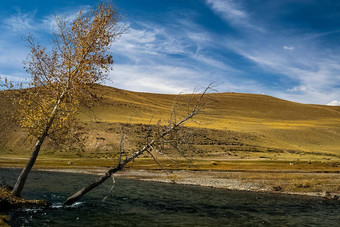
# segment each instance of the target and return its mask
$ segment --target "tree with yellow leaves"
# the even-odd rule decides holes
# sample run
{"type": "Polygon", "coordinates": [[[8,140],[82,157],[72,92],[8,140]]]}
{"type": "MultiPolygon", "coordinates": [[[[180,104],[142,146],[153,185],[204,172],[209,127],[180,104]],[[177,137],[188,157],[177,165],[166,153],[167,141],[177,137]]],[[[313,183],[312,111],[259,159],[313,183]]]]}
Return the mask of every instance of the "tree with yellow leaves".
{"type": "Polygon", "coordinates": [[[112,57],[109,53],[110,45],[117,37],[121,35],[122,31],[118,23],[120,19],[117,9],[110,4],[100,3],[96,10],[86,12],[80,11],[73,20],[56,19],[57,23],[53,41],[53,48],[49,50],[37,44],[32,36],[27,38],[30,49],[30,53],[26,62],[26,69],[32,76],[32,80],[29,84],[29,88],[20,90],[18,98],[16,103],[17,107],[16,119],[20,126],[28,129],[29,133],[37,139],[33,151],[29,160],[19,176],[12,192],[13,196],[20,196],[28,175],[36,160],[42,145],[46,137],[65,134],[71,127],[74,124],[79,106],[91,95],[90,88],[92,84],[102,81],[105,77],[110,69],[113,62],[112,57]]]}

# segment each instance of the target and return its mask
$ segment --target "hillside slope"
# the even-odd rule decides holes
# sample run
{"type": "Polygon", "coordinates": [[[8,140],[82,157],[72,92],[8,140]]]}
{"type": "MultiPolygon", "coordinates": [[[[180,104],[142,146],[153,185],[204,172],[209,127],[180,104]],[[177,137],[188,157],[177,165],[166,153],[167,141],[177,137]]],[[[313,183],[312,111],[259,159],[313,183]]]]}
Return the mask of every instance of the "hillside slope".
{"type": "MultiPolygon", "coordinates": [[[[195,118],[200,124],[192,123],[188,124],[187,133],[193,136],[196,146],[196,151],[191,155],[199,157],[230,158],[257,158],[261,157],[274,158],[311,158],[307,155],[319,155],[323,158],[331,158],[340,157],[340,107],[302,104],[287,101],[264,95],[232,93],[211,93],[206,96],[204,113],[195,118]]],[[[100,154],[107,157],[111,157],[113,152],[118,149],[121,135],[121,128],[124,127],[130,138],[128,146],[131,151],[138,145],[144,143],[145,124],[156,124],[161,119],[161,124],[166,125],[170,115],[174,100],[176,100],[177,118],[185,115],[191,95],[171,95],[144,93],[127,91],[105,86],[97,85],[94,90],[102,98],[100,102],[96,103],[90,111],[84,107],[79,116],[80,121],[87,138],[85,153],[90,156],[100,154]]],[[[6,107],[9,100],[3,97],[1,101],[1,127],[8,129],[1,140],[3,147],[1,152],[5,155],[12,153],[20,153],[27,149],[27,145],[24,145],[25,135],[23,130],[16,128],[4,119],[6,107]]],[[[46,144],[44,149],[48,151],[50,146],[46,144]]]]}

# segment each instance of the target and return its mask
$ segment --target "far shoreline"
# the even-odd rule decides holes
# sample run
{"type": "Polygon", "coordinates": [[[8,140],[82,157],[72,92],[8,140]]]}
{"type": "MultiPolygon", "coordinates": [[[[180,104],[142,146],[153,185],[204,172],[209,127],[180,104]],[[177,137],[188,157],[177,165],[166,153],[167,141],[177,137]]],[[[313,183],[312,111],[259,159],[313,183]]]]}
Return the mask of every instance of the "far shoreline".
{"type": "MultiPolygon", "coordinates": [[[[139,180],[144,181],[159,182],[172,184],[191,185],[203,187],[206,187],[236,191],[244,191],[264,193],[279,194],[294,195],[299,196],[320,198],[336,200],[340,201],[339,197],[340,193],[338,191],[334,192],[322,191],[317,192],[309,191],[302,192],[281,190],[280,186],[273,186],[273,182],[270,181],[264,186],[259,185],[256,181],[252,180],[245,181],[243,180],[235,179],[235,175],[247,173],[243,171],[238,172],[222,171],[204,171],[200,170],[196,171],[186,170],[175,170],[167,171],[168,174],[161,170],[139,170],[129,169],[115,173],[113,177],[139,180]]],[[[87,174],[99,176],[105,173],[108,169],[99,167],[94,169],[77,169],[55,168],[41,168],[33,169],[33,171],[58,172],[66,173],[87,174]]],[[[0,167],[4,169],[22,169],[17,167],[0,167]]],[[[310,173],[314,175],[319,174],[331,174],[329,173],[310,173]]],[[[307,173],[299,173],[303,175],[307,173]]]]}

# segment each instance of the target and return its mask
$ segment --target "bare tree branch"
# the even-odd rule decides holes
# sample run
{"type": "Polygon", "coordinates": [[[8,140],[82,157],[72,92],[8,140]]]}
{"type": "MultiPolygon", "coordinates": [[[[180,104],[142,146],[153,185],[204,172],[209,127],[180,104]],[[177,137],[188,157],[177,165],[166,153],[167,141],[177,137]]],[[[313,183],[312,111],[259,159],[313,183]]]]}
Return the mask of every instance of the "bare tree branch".
{"type": "MultiPolygon", "coordinates": [[[[81,198],[87,193],[104,182],[109,178],[115,173],[123,168],[127,164],[144,153],[145,152],[151,154],[150,152],[153,148],[154,144],[157,144],[160,140],[164,138],[172,132],[176,130],[181,126],[198,114],[200,113],[201,109],[201,103],[202,99],[209,89],[210,84],[203,92],[198,99],[193,108],[191,113],[189,114],[180,121],[171,125],[165,130],[161,132],[150,141],[145,146],[131,154],[127,159],[121,162],[116,166],[107,171],[107,172],[98,179],[87,186],[81,189],[77,192],[68,198],[64,203],[64,205],[71,205],[77,201],[81,198]]],[[[159,165],[161,164],[155,160],[159,165]]],[[[153,155],[152,156],[154,159],[153,155]]]]}

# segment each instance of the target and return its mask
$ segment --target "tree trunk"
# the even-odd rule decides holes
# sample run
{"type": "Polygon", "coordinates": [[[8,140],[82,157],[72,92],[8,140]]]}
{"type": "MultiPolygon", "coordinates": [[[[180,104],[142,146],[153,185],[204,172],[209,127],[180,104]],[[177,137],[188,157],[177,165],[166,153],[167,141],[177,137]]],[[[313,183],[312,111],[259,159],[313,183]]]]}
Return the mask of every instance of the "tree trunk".
{"type": "Polygon", "coordinates": [[[134,153],[121,163],[117,165],[119,166],[114,167],[108,171],[102,176],[99,179],[92,183],[88,186],[81,189],[77,192],[68,198],[64,203],[64,205],[71,205],[76,202],[83,196],[88,192],[90,191],[104,182],[109,178],[116,172],[120,170],[128,163],[137,157],[142,154],[151,147],[151,145],[156,141],[152,140],[151,142],[141,149],[134,153]]]}
{"type": "Polygon", "coordinates": [[[16,183],[12,191],[12,195],[17,197],[21,197],[21,193],[24,187],[27,177],[35,162],[39,153],[41,146],[43,143],[47,133],[42,136],[42,137],[38,139],[35,145],[34,150],[32,153],[30,158],[25,167],[22,171],[18,178],[16,183]]]}
{"type": "Polygon", "coordinates": [[[111,177],[113,173],[117,172],[120,169],[116,168],[112,168],[114,169],[111,169],[104,175],[99,178],[99,179],[88,186],[83,188],[76,193],[70,197],[65,201],[64,205],[71,205],[76,202],[84,195],[88,192],[92,190],[94,188],[98,186],[104,182],[109,178],[111,177]]]}
{"type": "Polygon", "coordinates": [[[25,167],[22,171],[18,178],[16,183],[12,191],[12,195],[17,197],[21,197],[21,193],[24,187],[27,177],[33,166],[34,165],[39,153],[41,147],[43,143],[54,120],[55,119],[58,108],[65,95],[65,91],[64,91],[59,98],[55,106],[52,111],[51,116],[43,132],[42,133],[41,137],[39,137],[35,145],[34,150],[32,153],[30,158],[25,167]]]}

